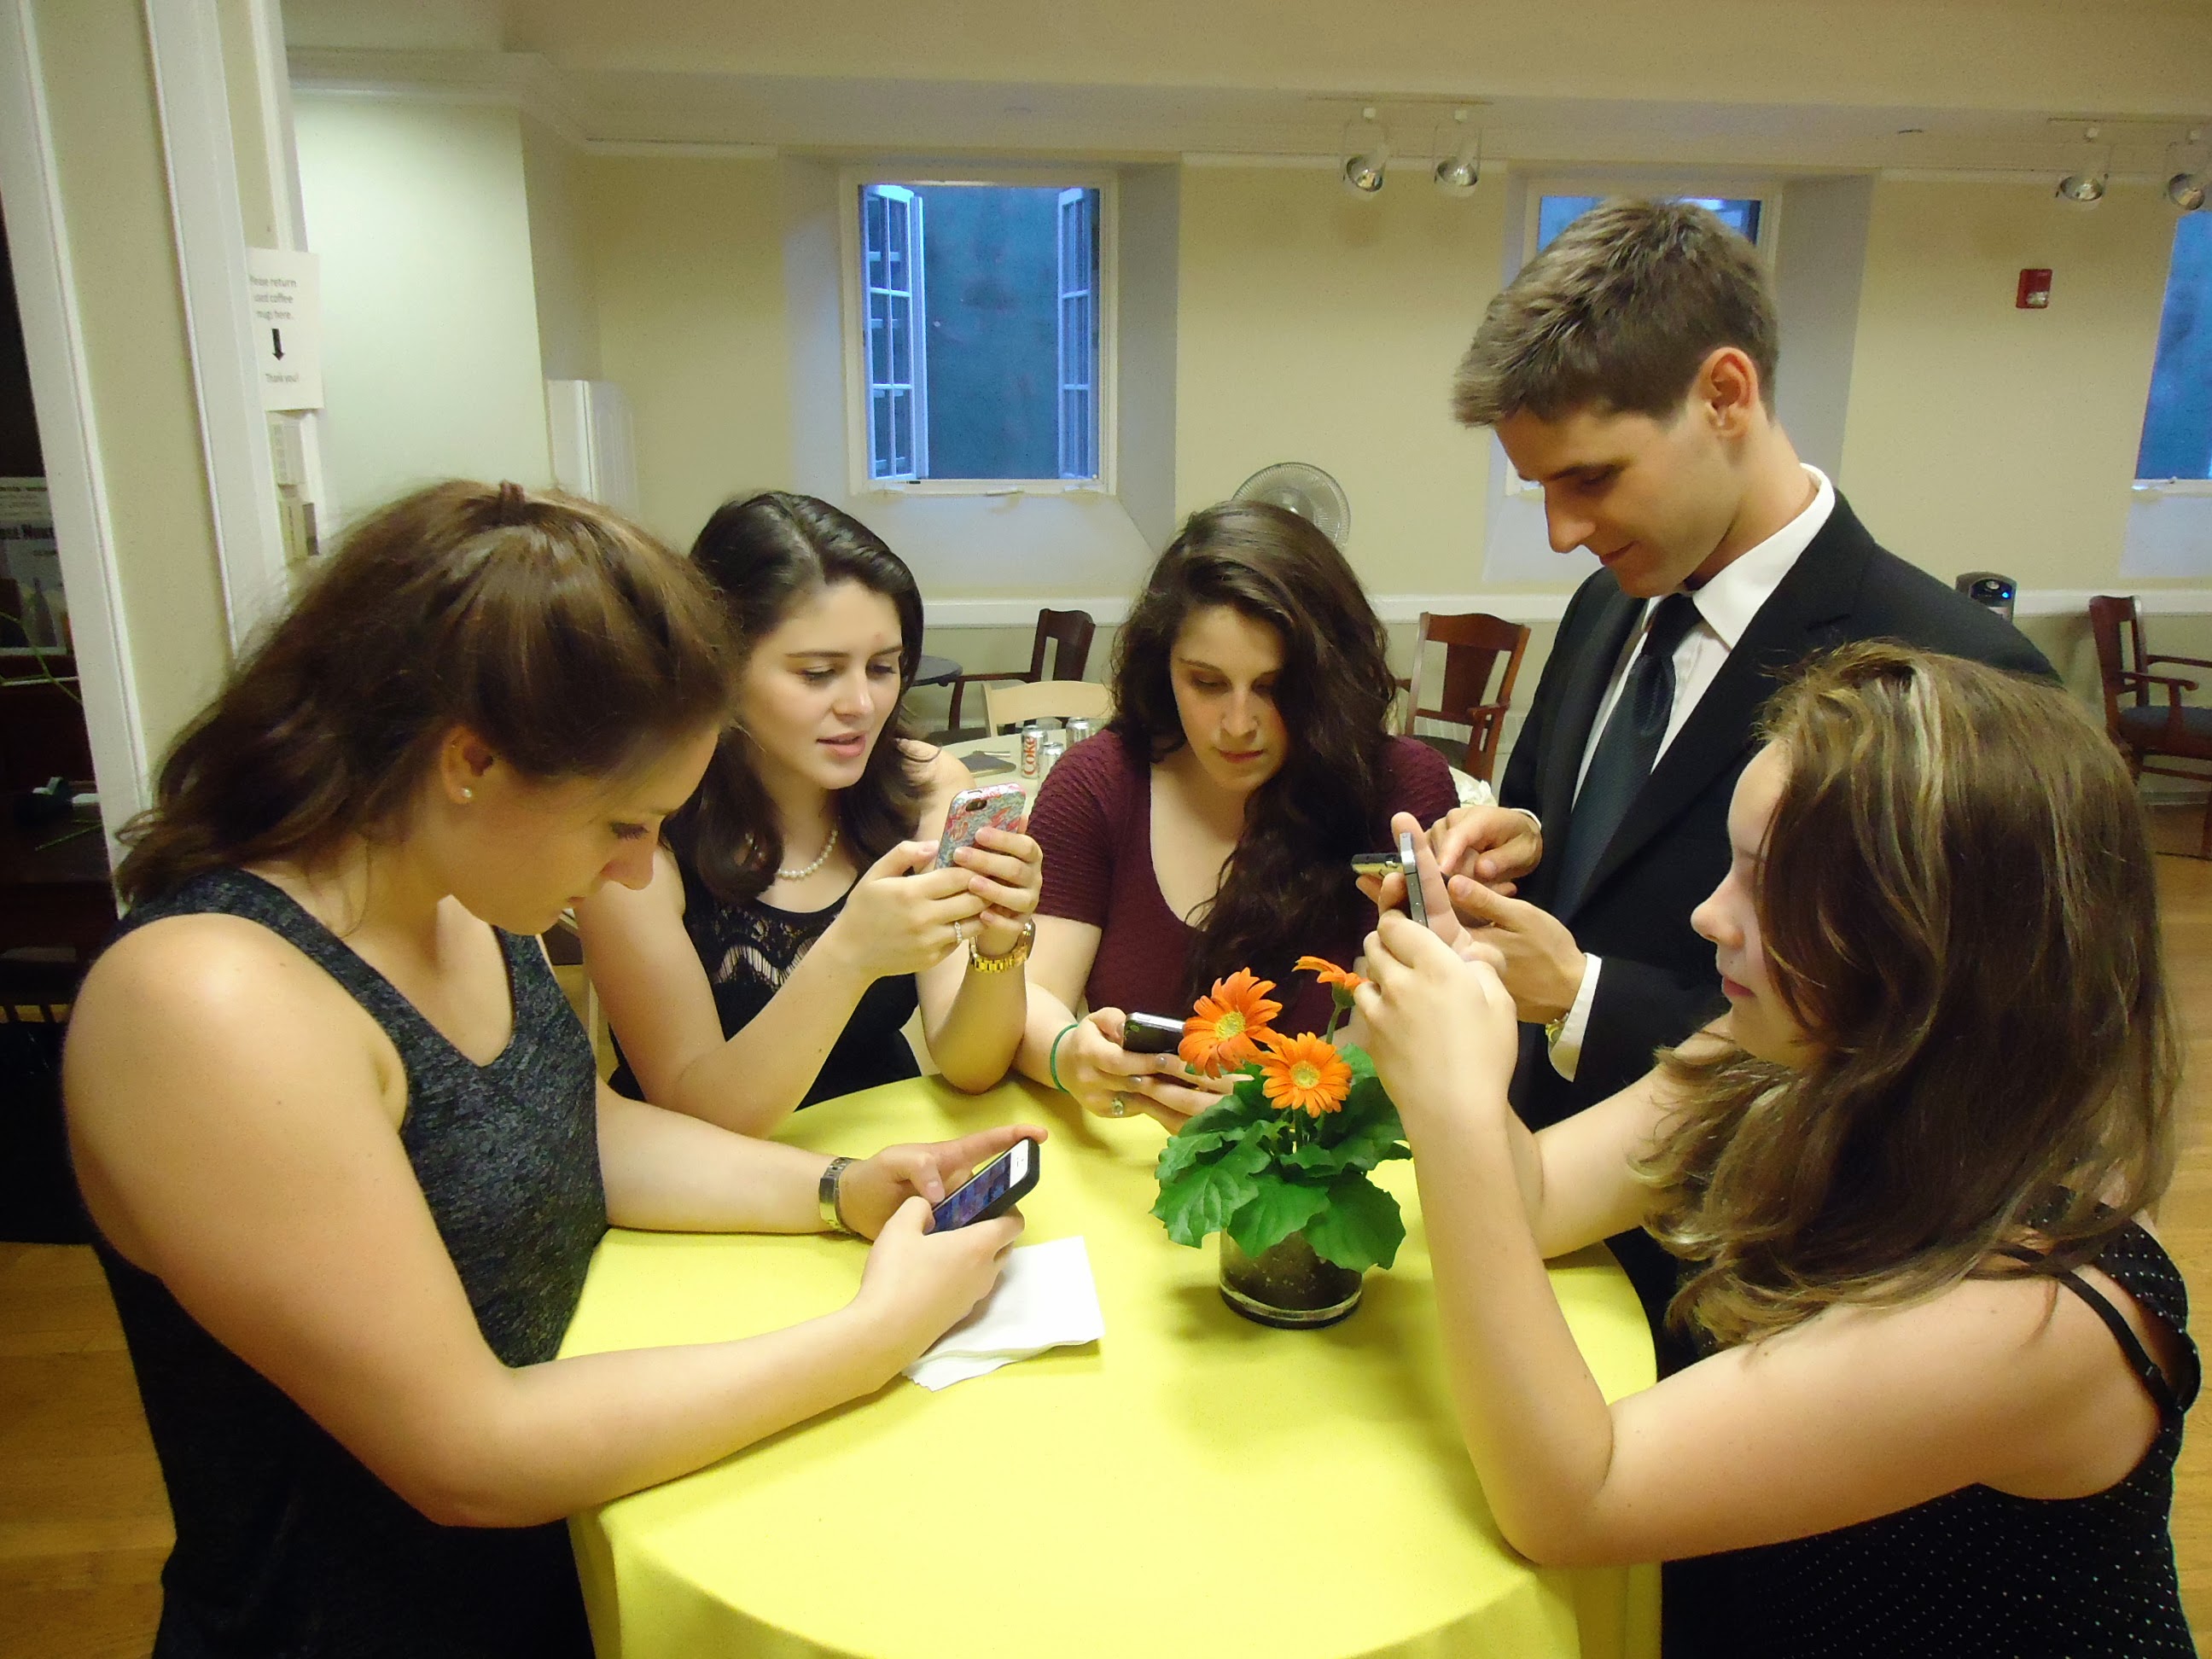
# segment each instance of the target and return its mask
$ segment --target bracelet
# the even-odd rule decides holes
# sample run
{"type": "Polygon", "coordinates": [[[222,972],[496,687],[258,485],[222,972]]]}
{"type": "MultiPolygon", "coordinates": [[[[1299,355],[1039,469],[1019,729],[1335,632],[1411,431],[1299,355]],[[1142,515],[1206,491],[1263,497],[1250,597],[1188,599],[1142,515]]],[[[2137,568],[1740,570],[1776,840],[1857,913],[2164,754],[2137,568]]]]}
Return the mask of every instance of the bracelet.
{"type": "Polygon", "coordinates": [[[1035,921],[1031,919],[1024,921],[1022,932],[1015,945],[1003,955],[990,956],[980,951],[974,939],[967,939],[967,945],[970,967],[975,971],[988,974],[1003,972],[1022,965],[1030,956],[1036,933],[1035,921]]]}
{"type": "Polygon", "coordinates": [[[1057,1072],[1057,1053],[1062,1041],[1082,1024],[1080,1020],[1071,1022],[1058,1033],[1051,1044],[1048,1058],[1048,1072],[1054,1088],[1062,1092],[1067,1092],[1066,1087],[1059,1078],[1057,1072]]]}
{"type": "Polygon", "coordinates": [[[840,1202],[840,1188],[842,1174],[855,1160],[849,1157],[832,1157],[823,1170],[817,1187],[817,1197],[821,1220],[825,1229],[834,1232],[851,1234],[855,1231],[842,1218],[840,1202]]]}

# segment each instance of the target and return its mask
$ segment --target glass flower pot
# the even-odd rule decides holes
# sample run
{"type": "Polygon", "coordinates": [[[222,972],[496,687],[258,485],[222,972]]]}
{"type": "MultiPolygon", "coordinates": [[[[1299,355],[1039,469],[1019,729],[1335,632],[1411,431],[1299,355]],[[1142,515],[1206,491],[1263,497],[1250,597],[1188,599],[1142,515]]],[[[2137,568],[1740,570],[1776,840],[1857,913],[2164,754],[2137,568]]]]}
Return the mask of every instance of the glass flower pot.
{"type": "Polygon", "coordinates": [[[1247,1255],[1224,1231],[1219,1236],[1219,1290],[1224,1300],[1240,1315],[1261,1323],[1284,1328],[1317,1328],[1341,1321],[1357,1307],[1364,1291],[1364,1274],[1321,1258],[1299,1231],[1256,1255],[1247,1255]]]}

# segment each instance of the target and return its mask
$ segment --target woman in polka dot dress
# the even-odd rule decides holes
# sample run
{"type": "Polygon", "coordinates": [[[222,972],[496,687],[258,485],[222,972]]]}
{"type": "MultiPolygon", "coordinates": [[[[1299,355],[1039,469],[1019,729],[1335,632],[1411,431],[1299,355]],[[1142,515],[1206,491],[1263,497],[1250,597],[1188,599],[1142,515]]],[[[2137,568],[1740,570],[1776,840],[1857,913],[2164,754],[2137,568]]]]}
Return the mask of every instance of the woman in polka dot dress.
{"type": "MultiPolygon", "coordinates": [[[[1392,916],[1368,946],[1372,984],[1358,993],[1378,1069],[1400,1106],[1415,1155],[1451,1380],[1467,1445],[1505,1537],[1540,1563],[1666,1562],[1668,1655],[2187,1655],[2169,1530],[2172,1467],[2199,1374],[2179,1273],[2142,1220],[2172,1176],[2179,1059],[2161,975],[2153,868],[2130,775],[2100,731],[2062,691],[1950,658],[1868,644],[1834,653],[1778,696],[1731,810],[1732,868],[1693,921],[1715,947],[1729,1009],[1629,1091],[1532,1137],[1504,1102],[1516,1048],[1514,1010],[1475,933],[1447,939],[1392,916]],[[1705,1357],[1650,1389],[1607,1403],[1589,1376],[1549,1289],[1542,1261],[1641,1223],[1683,1261],[1672,1314],[1705,1357]]],[[[1439,876],[1424,864],[1431,918],[1451,916],[1439,876]]]]}

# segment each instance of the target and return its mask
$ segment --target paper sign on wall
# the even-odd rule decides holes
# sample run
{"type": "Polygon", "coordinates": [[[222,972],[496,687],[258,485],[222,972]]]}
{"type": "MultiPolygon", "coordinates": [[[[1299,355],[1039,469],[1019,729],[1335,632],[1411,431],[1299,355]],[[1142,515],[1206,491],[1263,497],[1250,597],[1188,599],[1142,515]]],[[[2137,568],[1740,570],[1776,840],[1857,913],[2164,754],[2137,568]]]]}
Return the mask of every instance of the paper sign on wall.
{"type": "Polygon", "coordinates": [[[264,410],[294,411],[323,407],[319,277],[315,256],[309,252],[249,247],[247,253],[250,298],[264,410]]]}

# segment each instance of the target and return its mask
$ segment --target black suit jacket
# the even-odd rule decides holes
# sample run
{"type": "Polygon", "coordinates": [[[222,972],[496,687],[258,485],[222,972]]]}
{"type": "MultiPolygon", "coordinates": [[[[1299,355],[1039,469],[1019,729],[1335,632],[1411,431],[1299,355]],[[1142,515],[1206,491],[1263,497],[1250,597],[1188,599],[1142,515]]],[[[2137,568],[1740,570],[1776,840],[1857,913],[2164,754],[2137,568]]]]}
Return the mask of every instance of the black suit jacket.
{"type": "MultiPolygon", "coordinates": [[[[1655,1048],[1679,1042],[1723,1006],[1712,946],[1692,932],[1690,913],[1723,878],[1729,860],[1726,817],[1737,777],[1756,749],[1754,720],[1784,672],[1809,654],[1850,641],[1881,637],[2054,678],[2049,662],[2009,623],[1878,546],[1839,495],[1830,518],[1759,611],[1637,796],[1573,909],[1559,918],[1603,964],[1574,1080],[1561,1079],[1551,1065],[1539,1028],[1526,1028],[1513,1100],[1530,1127],[1544,1127],[1616,1091],[1650,1069],[1655,1048]]],[[[1590,577],[1571,599],[1499,788],[1503,804],[1534,810],[1542,819],[1547,854],[1518,895],[1551,909],[1581,759],[1609,678],[1644,608],[1602,570],[1590,577]]]]}

